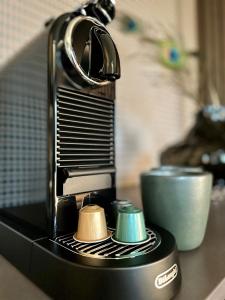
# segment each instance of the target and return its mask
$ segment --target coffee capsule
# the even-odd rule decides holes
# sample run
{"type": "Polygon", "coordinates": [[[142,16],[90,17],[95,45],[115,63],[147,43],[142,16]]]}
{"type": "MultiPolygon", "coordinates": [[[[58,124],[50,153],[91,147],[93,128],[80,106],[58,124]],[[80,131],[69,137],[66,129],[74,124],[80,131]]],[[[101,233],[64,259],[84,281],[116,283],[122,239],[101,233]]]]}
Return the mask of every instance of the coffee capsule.
{"type": "Polygon", "coordinates": [[[79,212],[78,229],[73,238],[77,241],[87,243],[91,243],[103,241],[107,239],[111,236],[111,232],[107,230],[106,222],[105,213],[103,208],[97,205],[88,205],[79,210],[79,212]]]}
{"type": "Polygon", "coordinates": [[[146,230],[144,218],[142,210],[133,206],[127,206],[129,207],[124,207],[119,209],[118,212],[117,224],[115,234],[113,237],[113,240],[120,243],[129,244],[137,244],[148,241],[148,236],[146,232],[146,230]]]}
{"type": "Polygon", "coordinates": [[[115,218],[117,219],[118,214],[118,210],[121,208],[126,207],[133,206],[132,203],[127,200],[116,200],[112,202],[111,201],[112,210],[115,218]]]}
{"type": "Polygon", "coordinates": [[[116,200],[112,202],[111,201],[111,205],[118,210],[118,209],[123,207],[132,206],[132,203],[127,200],[116,200]]]}

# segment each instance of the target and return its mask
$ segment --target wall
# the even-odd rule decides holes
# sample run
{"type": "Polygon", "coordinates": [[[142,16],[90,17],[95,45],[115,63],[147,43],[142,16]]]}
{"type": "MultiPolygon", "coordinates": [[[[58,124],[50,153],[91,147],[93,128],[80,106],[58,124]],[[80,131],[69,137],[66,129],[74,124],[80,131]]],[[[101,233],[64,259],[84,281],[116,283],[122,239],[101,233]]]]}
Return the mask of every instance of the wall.
{"type": "MultiPolygon", "coordinates": [[[[159,163],[159,154],[164,148],[180,139],[191,125],[193,113],[195,106],[191,100],[185,97],[176,82],[177,75],[159,64],[158,59],[159,48],[154,45],[141,44],[137,37],[120,31],[120,25],[116,21],[109,27],[119,49],[122,67],[122,77],[117,86],[117,124],[116,131],[117,135],[116,142],[117,155],[118,185],[125,185],[137,184],[139,173],[159,163]]],[[[40,1],[34,0],[1,0],[0,5],[1,18],[0,23],[0,67],[6,63],[13,55],[42,30],[45,21],[66,11],[72,10],[79,2],[74,0],[45,0],[40,1]]],[[[178,0],[131,0],[119,0],[117,4],[118,11],[128,13],[141,19],[146,25],[146,33],[156,37],[164,37],[166,31],[176,37],[182,36],[189,49],[195,50],[197,46],[195,24],[195,0],[190,1],[178,0]]],[[[196,73],[196,63],[193,62],[193,72],[196,73]]]]}
{"type": "MultiPolygon", "coordinates": [[[[159,61],[159,48],[153,45],[141,45],[138,39],[133,35],[125,34],[118,31],[118,26],[114,23],[112,26],[112,33],[116,41],[120,51],[123,75],[117,86],[118,87],[117,118],[117,132],[118,136],[117,143],[118,181],[120,184],[127,185],[136,184],[139,179],[139,173],[143,171],[159,164],[159,153],[168,146],[176,142],[181,139],[192,124],[196,106],[193,99],[184,95],[177,83],[177,73],[162,67],[159,61]]],[[[165,1],[161,0],[144,0],[140,1],[118,1],[118,6],[121,11],[129,13],[141,19],[145,23],[150,25],[145,27],[146,33],[156,38],[164,38],[167,32],[176,38],[180,38],[188,51],[196,51],[198,47],[196,31],[196,16],[195,1],[175,0],[169,0],[165,1]]],[[[193,85],[191,89],[196,91],[197,75],[197,65],[196,59],[189,59],[188,62],[191,74],[193,74],[188,85],[193,85]]]]}

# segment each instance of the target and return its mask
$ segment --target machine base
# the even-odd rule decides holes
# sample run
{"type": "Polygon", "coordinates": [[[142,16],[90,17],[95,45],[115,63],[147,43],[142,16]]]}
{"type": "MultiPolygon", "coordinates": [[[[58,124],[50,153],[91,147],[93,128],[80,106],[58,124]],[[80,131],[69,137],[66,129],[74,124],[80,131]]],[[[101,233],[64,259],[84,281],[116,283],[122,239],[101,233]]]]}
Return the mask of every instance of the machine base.
{"type": "Polygon", "coordinates": [[[159,245],[150,252],[143,255],[118,259],[104,259],[94,258],[77,254],[62,245],[51,240],[40,232],[32,230],[23,225],[13,224],[14,223],[4,217],[0,217],[0,240],[5,242],[0,244],[0,252],[29,278],[54,299],[105,300],[161,300],[172,299],[177,293],[181,284],[181,277],[176,248],[175,241],[172,235],[166,231],[160,228],[150,227],[161,236],[161,241],[159,245]]]}

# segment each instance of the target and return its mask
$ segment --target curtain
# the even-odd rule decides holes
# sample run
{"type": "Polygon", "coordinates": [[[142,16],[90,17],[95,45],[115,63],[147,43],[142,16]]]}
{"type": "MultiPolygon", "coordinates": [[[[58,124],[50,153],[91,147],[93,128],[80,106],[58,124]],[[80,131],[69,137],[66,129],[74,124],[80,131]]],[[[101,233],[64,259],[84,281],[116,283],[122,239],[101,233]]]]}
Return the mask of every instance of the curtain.
{"type": "Polygon", "coordinates": [[[198,12],[198,28],[200,52],[199,54],[200,64],[199,100],[201,105],[214,104],[225,104],[225,0],[197,0],[198,12]]]}

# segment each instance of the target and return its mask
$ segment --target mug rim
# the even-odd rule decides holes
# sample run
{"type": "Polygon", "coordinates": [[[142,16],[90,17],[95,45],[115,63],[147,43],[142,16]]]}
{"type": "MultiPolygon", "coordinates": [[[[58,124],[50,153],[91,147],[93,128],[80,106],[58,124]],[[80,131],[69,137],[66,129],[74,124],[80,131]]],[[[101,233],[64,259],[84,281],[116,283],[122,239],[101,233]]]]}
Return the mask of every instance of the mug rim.
{"type": "Polygon", "coordinates": [[[165,170],[155,169],[153,170],[149,170],[141,173],[141,177],[163,178],[180,179],[195,178],[206,177],[208,177],[206,176],[212,177],[212,175],[210,172],[206,171],[200,171],[196,172],[180,170],[165,170]]]}
{"type": "Polygon", "coordinates": [[[151,168],[149,171],[157,170],[168,171],[180,171],[184,170],[182,171],[193,172],[204,172],[204,171],[203,167],[199,166],[195,166],[179,165],[159,165],[161,166],[151,168]]]}

